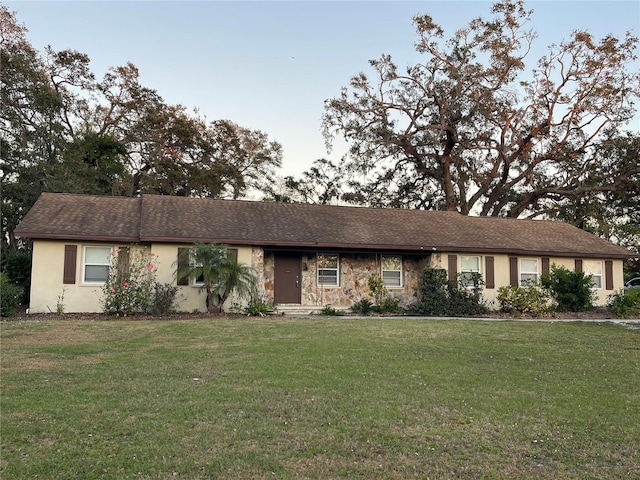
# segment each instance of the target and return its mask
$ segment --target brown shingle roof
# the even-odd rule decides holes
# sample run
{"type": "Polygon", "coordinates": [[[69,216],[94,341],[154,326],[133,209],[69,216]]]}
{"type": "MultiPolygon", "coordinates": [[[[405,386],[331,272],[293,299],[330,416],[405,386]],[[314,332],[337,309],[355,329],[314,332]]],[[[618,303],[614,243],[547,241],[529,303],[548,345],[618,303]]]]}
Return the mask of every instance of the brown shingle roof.
{"type": "Polygon", "coordinates": [[[632,252],[563,222],[463,216],[454,212],[443,212],[243,201],[146,195],[141,198],[112,197],[46,193],[41,196],[16,230],[18,236],[36,238],[190,243],[215,241],[221,243],[308,248],[331,248],[398,251],[459,251],[561,256],[624,258],[634,256],[632,252]]]}
{"type": "Polygon", "coordinates": [[[135,242],[139,240],[140,220],[140,198],[96,196],[48,193],[43,193],[15,230],[16,236],[31,238],[56,239],[75,239],[107,241],[135,242]]]}

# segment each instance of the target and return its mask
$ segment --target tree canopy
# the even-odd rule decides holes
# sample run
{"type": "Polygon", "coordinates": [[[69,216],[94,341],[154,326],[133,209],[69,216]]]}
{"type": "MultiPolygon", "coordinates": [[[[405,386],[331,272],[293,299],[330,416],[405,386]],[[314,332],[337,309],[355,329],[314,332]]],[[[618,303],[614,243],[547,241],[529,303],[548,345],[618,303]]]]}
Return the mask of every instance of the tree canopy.
{"type": "Polygon", "coordinates": [[[629,33],[622,38],[608,35],[598,40],[586,31],[573,31],[567,40],[549,47],[546,54],[535,63],[527,64],[537,33],[527,28],[533,12],[525,9],[522,0],[501,0],[493,5],[490,19],[476,18],[445,41],[443,29],[427,14],[413,17],[417,34],[416,51],[424,60],[401,71],[388,54],[369,62],[374,74],[358,73],[337,97],[326,100],[322,127],[329,146],[340,136],[349,143],[349,154],[341,166],[347,173],[350,198],[374,206],[451,210],[470,215],[528,217],[563,214],[565,219],[577,223],[593,220],[595,212],[580,212],[581,205],[613,199],[626,209],[640,181],[640,163],[637,150],[638,132],[623,132],[636,113],[635,105],[640,95],[640,75],[636,67],[638,39],[629,33]]]}
{"type": "Polygon", "coordinates": [[[27,30],[5,6],[0,6],[0,71],[2,106],[0,128],[0,146],[2,153],[2,252],[18,248],[12,231],[42,191],[133,196],[148,193],[171,195],[225,197],[237,198],[270,185],[282,160],[282,147],[261,131],[245,128],[229,120],[208,121],[196,111],[190,113],[183,105],[168,105],[156,91],[141,84],[138,69],[131,63],[113,67],[99,80],[91,70],[89,56],[74,50],[55,51],[48,46],[43,53],[34,49],[24,36],[27,30]]]}
{"type": "Polygon", "coordinates": [[[566,40],[548,47],[539,59],[530,58],[538,35],[528,27],[533,14],[521,0],[498,0],[487,18],[476,18],[449,37],[429,14],[414,16],[417,63],[401,70],[388,54],[370,62],[370,73],[357,73],[335,98],[326,99],[322,127],[329,148],[341,137],[349,144],[349,153],[339,161],[320,159],[299,178],[277,176],[282,160],[282,147],[262,131],[249,129],[226,119],[209,121],[197,111],[166,103],[157,91],[142,84],[137,67],[130,63],[113,67],[101,78],[96,78],[87,55],[74,50],[37,50],[26,40],[26,27],[16,20],[15,14],[0,4],[0,81],[2,106],[0,128],[3,254],[19,248],[12,231],[42,191],[136,196],[143,193],[240,198],[254,191],[263,192],[267,200],[323,203],[346,202],[369,206],[450,210],[472,215],[558,218],[638,249],[639,236],[640,132],[627,129],[635,115],[640,92],[640,73],[637,67],[638,38],[629,33],[620,38],[610,35],[598,38],[585,31],[570,32],[566,40]]]}

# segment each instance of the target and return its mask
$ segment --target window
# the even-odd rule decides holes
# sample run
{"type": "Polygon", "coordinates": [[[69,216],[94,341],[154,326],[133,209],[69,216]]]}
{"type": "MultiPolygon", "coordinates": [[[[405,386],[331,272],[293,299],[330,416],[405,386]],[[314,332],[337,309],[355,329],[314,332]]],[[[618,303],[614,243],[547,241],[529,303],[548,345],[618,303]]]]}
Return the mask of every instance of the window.
{"type": "Polygon", "coordinates": [[[111,254],[111,247],[84,247],[83,282],[86,283],[103,283],[108,279],[111,254]]]}
{"type": "Polygon", "coordinates": [[[339,256],[336,254],[319,254],[317,258],[318,268],[318,285],[336,286],[339,285],[339,256]]]}
{"type": "MultiPolygon", "coordinates": [[[[194,261],[192,248],[182,247],[178,249],[178,257],[177,261],[178,267],[177,269],[178,273],[187,271],[188,270],[192,270],[187,266],[194,267],[200,267],[203,265],[194,261]]],[[[187,276],[189,275],[182,276],[177,278],[177,285],[182,285],[186,286],[189,285],[202,286],[204,283],[204,278],[202,274],[195,278],[187,276]]]]}
{"type": "MultiPolygon", "coordinates": [[[[202,262],[195,262],[193,249],[188,247],[178,247],[177,267],[178,265],[177,272],[183,272],[189,270],[186,266],[197,267],[203,267],[202,262]]],[[[186,276],[177,278],[177,285],[188,286],[186,285],[203,286],[204,284],[204,276],[202,273],[195,278],[186,276]]],[[[238,263],[238,249],[228,248],[226,250],[227,258],[233,263],[238,263]]]]}
{"type": "Polygon", "coordinates": [[[520,259],[520,284],[525,286],[530,283],[535,283],[538,279],[538,263],[537,259],[520,259]]]}
{"type": "MultiPolygon", "coordinates": [[[[200,273],[197,277],[193,278],[193,283],[191,283],[195,286],[203,286],[204,284],[204,273],[200,273]]],[[[194,261],[192,263],[192,267],[201,269],[203,267],[203,263],[194,261]]]]}
{"type": "Polygon", "coordinates": [[[382,255],[381,260],[382,279],[385,287],[402,287],[402,256],[386,256],[382,255]]]}
{"type": "Polygon", "coordinates": [[[585,260],[583,263],[583,270],[586,276],[591,276],[592,282],[592,288],[598,289],[602,289],[603,283],[603,275],[602,262],[600,261],[585,260]]]}
{"type": "Polygon", "coordinates": [[[461,273],[460,280],[463,286],[468,287],[473,287],[475,274],[480,274],[480,256],[460,256],[460,269],[461,273]]]}

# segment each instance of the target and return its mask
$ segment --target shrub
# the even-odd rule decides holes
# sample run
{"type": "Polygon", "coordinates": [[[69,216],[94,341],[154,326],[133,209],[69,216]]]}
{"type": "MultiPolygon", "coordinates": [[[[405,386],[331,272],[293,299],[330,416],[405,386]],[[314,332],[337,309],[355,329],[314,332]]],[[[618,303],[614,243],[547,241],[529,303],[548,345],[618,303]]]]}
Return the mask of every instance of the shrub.
{"type": "Polygon", "coordinates": [[[382,278],[378,275],[371,275],[368,280],[368,286],[370,294],[373,296],[375,305],[379,305],[385,300],[388,295],[388,292],[385,286],[382,278]]]}
{"type": "Polygon", "coordinates": [[[337,317],[335,316],[340,316],[344,315],[344,312],[340,310],[337,310],[330,305],[325,305],[320,311],[320,315],[327,315],[337,317]]]}
{"type": "Polygon", "coordinates": [[[4,274],[0,274],[0,316],[5,317],[10,317],[15,315],[20,305],[23,294],[23,288],[9,281],[8,277],[4,274]]]}
{"type": "Polygon", "coordinates": [[[363,299],[353,304],[351,307],[352,312],[362,315],[370,315],[374,310],[374,305],[372,301],[367,298],[363,298],[363,299]]]}
{"type": "Polygon", "coordinates": [[[5,273],[10,284],[20,287],[21,291],[21,302],[28,303],[30,290],[31,264],[31,254],[23,250],[11,252],[7,253],[2,261],[2,271],[5,273]]]}
{"type": "Polygon", "coordinates": [[[626,291],[622,289],[616,292],[615,292],[607,297],[608,300],[607,305],[609,309],[613,311],[616,316],[621,317],[631,316],[640,314],[640,289],[633,289],[626,291]]]}
{"type": "Polygon", "coordinates": [[[516,286],[512,285],[500,287],[498,290],[497,299],[503,312],[508,313],[529,313],[534,315],[538,315],[552,310],[555,304],[553,300],[550,292],[539,284],[535,283],[527,286],[516,286]]]}
{"type": "Polygon", "coordinates": [[[64,315],[65,311],[64,296],[65,296],[66,288],[63,288],[60,294],[57,299],[56,306],[56,313],[59,315],[64,315]]]}
{"type": "Polygon", "coordinates": [[[374,311],[381,314],[397,314],[402,312],[403,310],[399,305],[400,301],[398,298],[391,295],[387,295],[382,302],[378,305],[374,307],[374,311]]]}
{"type": "Polygon", "coordinates": [[[112,253],[112,259],[108,277],[102,289],[103,293],[102,303],[104,312],[112,314],[125,315],[132,313],[151,313],[154,301],[154,294],[156,283],[155,277],[157,266],[153,255],[145,249],[141,250],[119,249],[112,253]]]}
{"type": "Polygon", "coordinates": [[[467,316],[486,312],[486,307],[483,302],[481,291],[483,283],[480,274],[465,275],[464,282],[473,281],[473,287],[469,288],[461,284],[462,276],[458,277],[458,282],[450,281],[446,270],[427,267],[423,272],[421,277],[418,302],[413,306],[413,310],[417,313],[428,315],[467,316]]]}
{"type": "Polygon", "coordinates": [[[240,309],[240,312],[245,315],[252,316],[259,316],[263,317],[274,314],[275,310],[274,306],[265,302],[261,300],[258,300],[253,302],[247,306],[240,309]]]}
{"type": "Polygon", "coordinates": [[[151,310],[153,314],[160,315],[167,314],[172,312],[178,289],[178,287],[170,283],[163,283],[165,284],[155,283],[153,302],[151,310]]]}
{"type": "Polygon", "coordinates": [[[594,294],[591,277],[582,272],[577,272],[571,271],[562,266],[552,265],[550,274],[546,275],[541,278],[541,285],[549,290],[557,303],[557,310],[561,311],[576,312],[589,310],[593,308],[594,294]]]}

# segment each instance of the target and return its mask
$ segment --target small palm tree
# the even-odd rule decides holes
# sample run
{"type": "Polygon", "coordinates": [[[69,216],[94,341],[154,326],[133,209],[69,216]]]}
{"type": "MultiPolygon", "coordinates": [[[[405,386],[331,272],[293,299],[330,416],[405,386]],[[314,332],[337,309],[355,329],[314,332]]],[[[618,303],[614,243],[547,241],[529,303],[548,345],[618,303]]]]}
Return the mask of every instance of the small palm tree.
{"type": "Polygon", "coordinates": [[[218,304],[221,312],[223,305],[232,293],[234,293],[241,298],[248,297],[250,303],[256,298],[256,276],[254,270],[246,264],[239,263],[233,259],[227,258],[220,268],[218,281],[214,288],[213,292],[218,296],[218,304]]]}
{"type": "Polygon", "coordinates": [[[196,243],[190,251],[190,258],[188,263],[178,269],[176,278],[195,278],[202,282],[202,287],[206,292],[206,303],[208,312],[214,312],[216,304],[222,313],[224,303],[234,291],[238,296],[253,299],[255,294],[256,282],[255,274],[252,268],[246,265],[237,263],[229,254],[228,246],[214,243],[196,243]]]}

